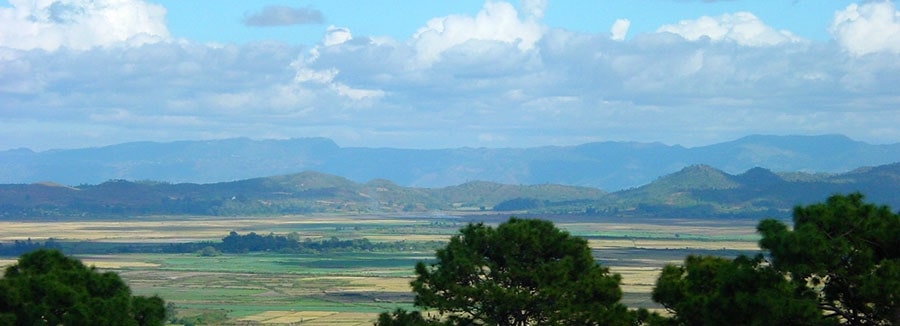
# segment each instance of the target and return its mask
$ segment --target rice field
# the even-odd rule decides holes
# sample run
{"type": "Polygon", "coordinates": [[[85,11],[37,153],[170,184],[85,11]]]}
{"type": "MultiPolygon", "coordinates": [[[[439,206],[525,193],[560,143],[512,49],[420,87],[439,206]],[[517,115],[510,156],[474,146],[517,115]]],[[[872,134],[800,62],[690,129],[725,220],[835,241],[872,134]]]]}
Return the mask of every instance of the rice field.
{"type": "MultiPolygon", "coordinates": [[[[180,318],[212,313],[223,316],[227,323],[281,325],[371,325],[379,313],[402,307],[409,309],[413,298],[410,288],[415,262],[432,260],[434,251],[411,251],[389,252],[345,252],[290,254],[266,252],[202,257],[197,254],[104,254],[75,256],[87,264],[119,273],[137,295],[159,295],[172,305],[180,318]]],[[[232,231],[283,234],[297,231],[303,238],[315,239],[333,237],[343,239],[366,238],[374,242],[391,242],[446,241],[466,223],[461,218],[445,219],[378,216],[338,216],[321,215],[259,218],[160,217],[110,221],[63,221],[29,222],[0,221],[0,242],[26,239],[110,243],[171,243],[191,241],[217,241],[232,231]]],[[[615,273],[622,275],[623,302],[632,307],[659,308],[649,298],[657,276],[664,264],[680,264],[687,254],[730,256],[758,251],[755,221],[708,221],[692,219],[656,221],[650,220],[599,219],[591,221],[556,221],[559,228],[587,239],[596,259],[615,273]]],[[[16,257],[0,257],[0,267],[14,263],[16,257]]]]}

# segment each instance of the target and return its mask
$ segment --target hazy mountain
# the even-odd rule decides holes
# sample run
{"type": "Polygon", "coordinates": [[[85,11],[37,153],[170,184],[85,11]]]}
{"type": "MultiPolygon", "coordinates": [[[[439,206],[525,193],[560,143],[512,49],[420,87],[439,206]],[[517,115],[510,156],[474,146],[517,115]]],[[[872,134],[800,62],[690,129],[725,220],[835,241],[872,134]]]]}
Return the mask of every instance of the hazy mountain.
{"type": "Polygon", "coordinates": [[[689,165],[704,164],[735,175],[756,166],[775,171],[825,172],[829,173],[846,172],[856,167],[881,165],[900,161],[900,144],[872,145],[837,135],[821,136],[751,136],[720,144],[690,148],[653,143],[619,142],[602,142],[571,146],[556,146],[525,148],[462,148],[429,150],[340,147],[329,139],[315,138],[280,140],[233,139],[210,141],[184,141],[167,143],[137,142],[104,147],[36,152],[26,149],[0,151],[0,183],[30,183],[48,180],[67,185],[94,184],[117,179],[201,183],[212,183],[312,171],[338,175],[356,182],[385,179],[403,186],[442,187],[478,180],[507,184],[560,184],[595,187],[607,190],[619,190],[643,185],[689,165]]]}
{"type": "Polygon", "coordinates": [[[94,185],[71,187],[50,183],[0,185],[0,218],[81,216],[88,217],[172,214],[213,215],[262,215],[328,212],[341,213],[429,213],[435,211],[514,211],[537,214],[574,214],[578,215],[676,217],[788,217],[793,206],[820,202],[835,193],[863,192],[871,202],[900,208],[900,163],[863,168],[840,174],[775,173],[763,168],[752,168],[740,174],[733,175],[707,165],[692,165],[640,187],[609,193],[593,188],[551,184],[531,185],[514,185],[477,181],[441,188],[425,188],[403,187],[384,179],[358,183],[342,177],[316,172],[309,172],[210,184],[137,182],[117,180],[94,185]]]}

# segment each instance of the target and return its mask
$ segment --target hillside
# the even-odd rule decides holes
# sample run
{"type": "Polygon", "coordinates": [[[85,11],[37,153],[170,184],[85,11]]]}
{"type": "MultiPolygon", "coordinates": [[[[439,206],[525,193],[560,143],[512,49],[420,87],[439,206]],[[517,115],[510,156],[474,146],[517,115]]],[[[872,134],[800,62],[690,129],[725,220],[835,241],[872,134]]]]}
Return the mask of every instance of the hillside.
{"type": "Polygon", "coordinates": [[[430,213],[436,211],[462,213],[494,210],[502,213],[530,214],[675,217],[787,217],[794,206],[815,203],[835,193],[863,192],[873,202],[900,208],[900,163],[863,168],[840,174],[811,174],[796,172],[778,174],[764,168],[752,168],[740,174],[732,175],[707,165],[692,165],[640,187],[609,193],[593,188],[551,184],[531,185],[513,185],[479,181],[441,188],[403,187],[382,178],[361,184],[342,177],[316,172],[309,172],[210,184],[141,182],[114,180],[95,185],[65,186],[53,183],[17,184],[0,185],[0,218],[47,217],[101,217],[168,214],[173,215],[270,215],[320,213],[430,213]]]}
{"type": "Polygon", "coordinates": [[[141,182],[114,180],[95,185],[68,187],[47,183],[0,185],[0,218],[35,216],[102,216],[180,214],[203,215],[264,215],[333,212],[347,213],[374,212],[429,212],[437,210],[484,210],[504,201],[521,197],[536,198],[542,201],[595,200],[606,194],[594,188],[553,185],[518,186],[484,182],[473,182],[445,188],[414,188],[398,186],[387,180],[374,180],[364,184],[357,183],[342,177],[315,172],[304,173],[208,184],[141,182]]]}
{"type": "Polygon", "coordinates": [[[657,143],[601,142],[570,146],[553,146],[526,148],[461,148],[424,150],[410,149],[341,147],[329,139],[317,138],[274,140],[231,139],[206,141],[185,141],[166,143],[138,142],[103,147],[36,152],[26,149],[0,151],[0,183],[32,183],[50,180],[66,185],[96,184],[119,179],[205,184],[241,180],[270,175],[288,175],[306,171],[316,171],[341,176],[360,184],[377,179],[390,180],[400,186],[434,188],[453,186],[476,180],[505,184],[557,184],[590,187],[614,191],[645,185],[662,176],[676,172],[686,166],[702,164],[736,175],[757,166],[776,172],[795,171],[810,173],[843,173],[861,166],[876,166],[900,161],[900,144],[874,145],[855,141],[840,135],[819,136],[750,136],[729,142],[691,148],[657,143]]]}
{"type": "Polygon", "coordinates": [[[820,202],[832,194],[858,192],[864,193],[869,201],[886,205],[896,208],[900,207],[900,198],[895,194],[900,193],[900,162],[886,165],[857,169],[847,173],[835,174],[811,174],[796,172],[778,174],[763,168],[753,168],[741,174],[732,175],[708,166],[699,165],[687,167],[678,172],[663,177],[645,186],[609,194],[595,205],[614,208],[621,214],[664,216],[789,216],[793,207],[820,202]]]}

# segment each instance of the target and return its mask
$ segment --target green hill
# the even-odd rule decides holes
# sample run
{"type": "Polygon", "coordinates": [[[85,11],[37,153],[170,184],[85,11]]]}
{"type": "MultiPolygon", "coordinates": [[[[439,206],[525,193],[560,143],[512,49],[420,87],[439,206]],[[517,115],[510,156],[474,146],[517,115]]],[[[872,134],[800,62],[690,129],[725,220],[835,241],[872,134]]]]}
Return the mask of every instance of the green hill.
{"type": "Polygon", "coordinates": [[[428,212],[436,210],[486,210],[503,201],[523,197],[544,201],[598,200],[606,193],[594,188],[554,185],[508,185],[486,182],[473,182],[445,188],[424,188],[402,187],[387,180],[378,179],[362,184],[337,176],[315,172],[303,173],[209,184],[141,182],[114,180],[95,185],[84,185],[76,187],[65,187],[44,183],[25,185],[0,185],[0,217],[5,218],[36,216],[92,216],[182,214],[205,215],[269,215],[331,212],[338,213],[355,213],[428,212]]]}
{"type": "Polygon", "coordinates": [[[900,192],[900,162],[876,167],[861,168],[844,174],[810,174],[795,172],[780,174],[761,168],[754,168],[737,175],[731,175],[708,166],[692,166],[670,175],[665,176],[645,186],[613,193],[596,202],[595,206],[613,209],[623,215],[663,216],[678,216],[781,217],[788,217],[794,206],[812,204],[837,193],[862,192],[871,201],[897,207],[900,201],[896,194],[900,192]]]}
{"type": "Polygon", "coordinates": [[[788,217],[794,206],[811,204],[836,193],[862,192],[870,201],[900,208],[900,163],[861,168],[842,174],[808,174],[800,172],[777,173],[761,168],[754,168],[740,174],[732,175],[706,165],[692,165],[640,187],[610,193],[594,188],[552,184],[516,185],[477,181],[441,188],[403,187],[382,178],[360,184],[339,176],[315,172],[309,172],[210,184],[143,182],[114,180],[95,185],[68,187],[50,183],[0,185],[0,218],[47,217],[98,217],[154,215],[201,215],[248,216],[317,213],[388,213],[500,211],[511,214],[557,214],[668,217],[788,217]]]}

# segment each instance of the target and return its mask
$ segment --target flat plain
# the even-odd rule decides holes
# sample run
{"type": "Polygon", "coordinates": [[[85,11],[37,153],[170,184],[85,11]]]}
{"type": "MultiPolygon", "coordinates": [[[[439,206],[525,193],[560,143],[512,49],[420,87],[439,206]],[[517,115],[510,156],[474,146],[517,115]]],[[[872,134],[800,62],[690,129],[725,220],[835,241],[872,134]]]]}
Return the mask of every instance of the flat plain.
{"type": "MultiPolygon", "coordinates": [[[[284,234],[296,232],[304,239],[316,240],[336,237],[342,240],[366,238],[373,242],[397,243],[394,250],[296,253],[256,252],[205,257],[195,253],[123,253],[75,255],[89,265],[119,273],[137,295],[157,295],[164,298],[181,320],[212,324],[329,325],[370,325],[380,312],[412,307],[413,296],[409,286],[416,262],[433,260],[435,249],[413,244],[430,243],[438,247],[469,222],[500,223],[509,216],[489,215],[454,216],[441,214],[422,216],[359,215],[300,215],[269,217],[180,217],[162,216],[107,220],[0,221],[0,242],[30,239],[40,242],[51,237],[65,246],[88,245],[113,247],[127,244],[219,241],[231,231],[284,234]]],[[[582,217],[550,218],[559,228],[587,239],[596,259],[623,278],[624,303],[631,307],[661,308],[650,300],[650,293],[661,268],[667,264],[680,264],[687,254],[729,256],[758,253],[755,220],[663,219],[582,217]]],[[[0,266],[15,263],[15,257],[0,257],[0,266]]]]}

